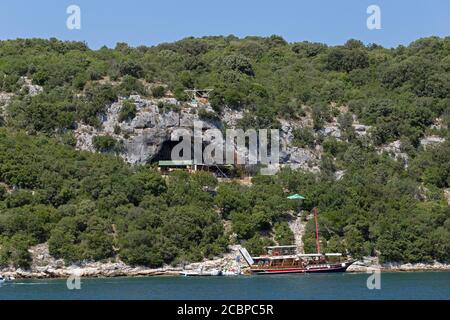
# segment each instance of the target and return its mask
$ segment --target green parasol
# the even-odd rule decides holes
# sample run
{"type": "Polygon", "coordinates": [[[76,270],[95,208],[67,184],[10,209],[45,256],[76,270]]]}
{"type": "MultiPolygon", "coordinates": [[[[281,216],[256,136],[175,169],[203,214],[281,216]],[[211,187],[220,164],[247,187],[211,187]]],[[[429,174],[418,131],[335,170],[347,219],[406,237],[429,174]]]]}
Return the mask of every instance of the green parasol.
{"type": "Polygon", "coordinates": [[[287,197],[287,198],[291,200],[303,200],[306,198],[303,196],[298,194],[294,194],[287,197]]]}
{"type": "MultiPolygon", "coordinates": [[[[303,200],[306,198],[303,196],[298,194],[295,194],[288,196],[287,199],[294,200],[303,200]]],[[[297,214],[300,214],[301,210],[300,201],[299,203],[299,213],[297,214]]]]}

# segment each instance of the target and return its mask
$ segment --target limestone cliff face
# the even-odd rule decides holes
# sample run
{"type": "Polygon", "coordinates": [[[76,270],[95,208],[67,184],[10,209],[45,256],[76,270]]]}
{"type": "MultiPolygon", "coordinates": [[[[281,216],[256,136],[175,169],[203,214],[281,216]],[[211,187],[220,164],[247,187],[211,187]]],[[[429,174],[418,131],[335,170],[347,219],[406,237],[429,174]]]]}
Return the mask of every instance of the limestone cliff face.
{"type": "Polygon", "coordinates": [[[8,105],[13,95],[12,93],[0,92],[0,116],[3,117],[6,115],[5,113],[7,105],[8,105]]]}
{"type": "MultiPolygon", "coordinates": [[[[31,97],[35,96],[43,92],[43,87],[38,85],[32,84],[32,80],[26,77],[20,77],[19,83],[21,86],[20,92],[27,95],[31,97]]],[[[0,91],[0,127],[3,122],[7,122],[7,108],[11,101],[15,96],[15,94],[10,92],[4,92],[0,91]]]]}
{"type": "MultiPolygon", "coordinates": [[[[204,129],[215,128],[213,129],[237,128],[239,120],[244,117],[245,111],[233,110],[225,107],[219,119],[202,121],[198,110],[206,111],[204,115],[209,113],[215,114],[209,103],[181,103],[173,98],[149,99],[143,98],[138,95],[127,97],[121,98],[116,102],[108,106],[105,113],[101,117],[101,127],[95,128],[78,122],[74,133],[77,141],[77,149],[96,152],[92,142],[95,136],[110,135],[123,144],[123,150],[121,156],[126,161],[132,164],[141,164],[150,162],[157,158],[171,138],[174,131],[181,128],[191,130],[195,121],[201,122],[204,129]],[[133,119],[125,121],[119,121],[120,115],[125,100],[135,103],[136,114],[133,119]]],[[[308,110],[306,115],[299,119],[287,119],[279,118],[280,128],[280,164],[275,166],[275,170],[283,166],[315,172],[319,171],[319,165],[323,149],[319,143],[313,147],[302,148],[294,145],[294,130],[300,128],[312,128],[313,122],[308,110]]],[[[404,162],[406,167],[408,163],[408,156],[404,151],[399,140],[376,148],[379,153],[386,152],[396,159],[404,162]]],[[[333,137],[339,140],[343,136],[336,118],[325,124],[323,128],[315,132],[315,138],[333,137]]],[[[7,122],[7,105],[15,98],[13,93],[0,92],[0,121],[7,122]]],[[[33,85],[30,79],[21,77],[22,91],[32,97],[44,91],[39,85],[33,85]]],[[[353,114],[353,128],[356,135],[363,136],[370,134],[371,127],[359,123],[353,114]]],[[[425,148],[431,145],[442,143],[446,139],[436,136],[424,136],[419,143],[425,148]]],[[[431,128],[444,128],[443,120],[438,118],[431,128]]],[[[338,109],[342,113],[348,112],[347,107],[343,106],[338,109]]],[[[337,172],[337,179],[341,178],[344,172],[337,172]]]]}
{"type": "MultiPolygon", "coordinates": [[[[238,128],[238,121],[244,117],[245,111],[235,110],[225,107],[218,119],[202,120],[198,110],[202,110],[204,114],[215,114],[209,103],[182,103],[173,98],[147,99],[137,95],[132,95],[128,97],[122,97],[116,102],[108,106],[104,114],[100,116],[101,124],[99,129],[79,122],[74,133],[77,142],[76,147],[81,150],[95,152],[92,139],[96,136],[110,135],[122,144],[123,150],[120,155],[124,160],[132,164],[142,164],[150,162],[161,153],[165,143],[169,142],[174,131],[181,128],[192,130],[194,122],[201,122],[203,129],[211,129],[238,128]],[[136,110],[136,115],[130,120],[120,121],[120,114],[125,100],[134,103],[136,110]]],[[[298,128],[312,128],[312,117],[308,115],[300,119],[278,119],[281,125],[280,130],[280,165],[275,165],[275,169],[284,166],[316,172],[320,170],[319,164],[323,148],[318,144],[313,148],[303,148],[294,146],[294,130],[298,128]]],[[[332,123],[328,123],[315,134],[326,137],[341,138],[341,133],[335,118],[332,123]]],[[[22,78],[22,89],[26,91],[28,95],[33,96],[42,92],[44,88],[32,84],[30,79],[22,78]]],[[[7,106],[14,95],[10,93],[0,92],[0,115],[5,118],[7,106]]],[[[365,135],[370,128],[355,122],[353,126],[357,135],[365,135]]],[[[237,147],[237,152],[241,151],[237,147]]]]}
{"type": "MultiPolygon", "coordinates": [[[[163,110],[162,104],[178,105],[177,101],[171,98],[155,99],[143,99],[139,96],[131,96],[127,99],[134,102],[137,111],[136,115],[132,120],[119,122],[119,116],[124,99],[119,99],[119,101],[109,106],[102,118],[102,126],[98,129],[81,124],[79,124],[75,132],[77,140],[77,148],[84,150],[95,151],[91,141],[95,135],[109,135],[113,137],[117,140],[123,142],[124,150],[121,156],[128,162],[134,164],[141,164],[149,162],[159,152],[160,152],[164,142],[170,141],[172,133],[177,129],[183,128],[188,129],[193,128],[194,121],[198,121],[202,123],[202,127],[206,129],[213,128],[221,128],[220,123],[216,123],[209,121],[202,121],[199,116],[195,107],[191,105],[187,105],[179,111],[171,111],[163,110]]],[[[210,106],[204,106],[205,109],[210,106]]]]}
{"type": "MultiPolygon", "coordinates": [[[[199,114],[199,110],[214,112],[209,104],[181,103],[174,98],[144,99],[136,94],[126,98],[122,98],[108,107],[105,113],[101,118],[102,122],[100,128],[94,128],[80,123],[75,131],[77,142],[77,148],[84,150],[95,151],[92,142],[93,137],[100,135],[109,135],[123,143],[123,151],[121,155],[127,162],[134,164],[141,164],[151,162],[162,150],[164,144],[170,141],[172,133],[177,129],[183,128],[192,130],[195,121],[201,122],[204,129],[212,129],[237,128],[237,123],[244,116],[244,112],[225,108],[220,116],[220,120],[202,120],[199,114]],[[133,119],[126,121],[119,121],[119,115],[125,100],[133,102],[136,107],[136,114],[133,119]],[[167,108],[163,106],[168,104],[173,108],[167,108]]],[[[281,125],[280,132],[280,164],[276,167],[289,166],[295,169],[299,168],[315,172],[319,171],[319,163],[322,151],[322,146],[318,145],[314,148],[304,148],[293,146],[294,135],[293,131],[298,127],[312,127],[312,119],[306,118],[298,120],[279,119],[281,125]]],[[[341,135],[338,125],[334,122],[326,125],[318,134],[325,136],[331,136],[339,139],[341,135]]],[[[366,134],[368,127],[355,124],[355,130],[362,135],[366,134]]]]}
{"type": "MultiPolygon", "coordinates": [[[[244,117],[245,111],[233,110],[225,107],[218,119],[202,120],[198,110],[203,110],[203,114],[215,113],[208,103],[181,103],[173,98],[147,99],[137,95],[132,95],[128,97],[122,97],[116,102],[108,106],[104,114],[100,116],[101,123],[100,127],[96,128],[79,122],[74,133],[77,143],[76,147],[81,150],[95,152],[92,139],[96,136],[109,135],[123,144],[123,150],[120,156],[126,161],[132,164],[142,164],[150,162],[161,153],[165,143],[170,142],[172,134],[175,130],[182,128],[192,130],[194,122],[201,122],[203,129],[211,129],[238,128],[238,121],[244,117]],[[125,101],[133,102],[137,110],[133,120],[119,121],[122,108],[125,101]]],[[[319,164],[323,148],[319,144],[312,148],[305,148],[294,146],[294,129],[312,127],[312,120],[309,115],[299,119],[278,119],[281,125],[280,130],[280,164],[275,166],[275,170],[283,166],[315,172],[319,171],[319,164]]],[[[337,123],[334,119],[315,134],[324,137],[330,137],[341,138],[341,133],[337,123]]],[[[14,96],[13,94],[0,92],[0,116],[5,115],[7,105],[14,96]]],[[[28,79],[23,79],[23,86],[30,96],[38,94],[43,91],[41,87],[32,85],[28,79]]],[[[356,123],[352,124],[357,135],[366,135],[370,127],[356,123]]]]}

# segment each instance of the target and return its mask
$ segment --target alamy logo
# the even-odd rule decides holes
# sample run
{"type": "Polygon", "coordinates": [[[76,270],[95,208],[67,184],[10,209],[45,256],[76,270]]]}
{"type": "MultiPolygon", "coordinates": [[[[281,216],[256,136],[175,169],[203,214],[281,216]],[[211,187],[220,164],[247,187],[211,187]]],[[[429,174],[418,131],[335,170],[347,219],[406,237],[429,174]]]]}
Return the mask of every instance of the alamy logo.
{"type": "Polygon", "coordinates": [[[377,5],[371,5],[366,9],[367,14],[371,14],[370,15],[367,19],[366,24],[368,29],[371,30],[377,29],[381,29],[381,10],[379,6],[377,5]]]}
{"type": "Polygon", "coordinates": [[[77,30],[81,29],[81,10],[79,6],[75,5],[71,5],[67,7],[66,12],[69,15],[66,21],[66,25],[69,30],[72,30],[77,29],[77,30]]]}
{"type": "Polygon", "coordinates": [[[371,290],[377,289],[377,290],[381,289],[381,273],[379,269],[368,269],[366,272],[366,273],[371,274],[367,279],[366,284],[368,289],[371,290]]]}
{"type": "Polygon", "coordinates": [[[66,284],[67,288],[70,290],[75,290],[73,289],[80,290],[81,288],[81,276],[78,274],[73,274],[67,279],[66,284]]]}
{"type": "Polygon", "coordinates": [[[254,129],[249,129],[245,131],[242,129],[227,129],[225,139],[220,129],[211,129],[203,130],[203,122],[199,121],[195,121],[193,130],[183,128],[175,129],[171,136],[171,141],[181,141],[171,150],[171,158],[173,161],[194,159],[194,164],[201,165],[222,165],[226,164],[235,165],[264,165],[267,167],[261,169],[261,174],[270,175],[275,174],[276,170],[276,166],[279,162],[279,130],[275,129],[270,130],[270,142],[268,136],[269,130],[265,129],[261,129],[257,131],[254,129]],[[192,148],[194,153],[192,158],[192,148]]]}

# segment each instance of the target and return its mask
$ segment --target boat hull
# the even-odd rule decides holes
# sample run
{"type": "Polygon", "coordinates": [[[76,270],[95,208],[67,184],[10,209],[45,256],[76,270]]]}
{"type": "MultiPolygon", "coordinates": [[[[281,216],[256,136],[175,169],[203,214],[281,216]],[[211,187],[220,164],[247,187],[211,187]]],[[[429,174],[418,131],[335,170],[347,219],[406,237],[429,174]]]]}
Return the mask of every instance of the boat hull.
{"type": "Polygon", "coordinates": [[[341,272],[345,272],[347,269],[353,262],[347,262],[340,264],[331,264],[324,266],[317,267],[311,266],[304,267],[300,268],[276,268],[256,269],[252,269],[251,272],[258,275],[279,274],[305,273],[326,273],[341,272]]]}

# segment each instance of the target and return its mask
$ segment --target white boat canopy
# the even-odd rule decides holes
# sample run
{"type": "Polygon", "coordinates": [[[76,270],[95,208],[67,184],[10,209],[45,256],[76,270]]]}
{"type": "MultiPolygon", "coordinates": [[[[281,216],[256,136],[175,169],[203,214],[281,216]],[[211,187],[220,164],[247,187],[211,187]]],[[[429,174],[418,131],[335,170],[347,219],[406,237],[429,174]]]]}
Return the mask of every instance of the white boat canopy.
{"type": "Polygon", "coordinates": [[[298,258],[298,255],[279,255],[277,256],[264,256],[252,257],[253,260],[270,260],[287,259],[293,259],[298,258]]]}
{"type": "Polygon", "coordinates": [[[325,255],[321,254],[315,253],[317,254],[300,254],[297,256],[304,257],[320,257],[325,255]]]}
{"type": "Polygon", "coordinates": [[[286,248],[295,248],[298,246],[294,245],[285,245],[281,246],[268,246],[267,249],[271,249],[286,248]]]}
{"type": "Polygon", "coordinates": [[[252,257],[252,259],[257,260],[270,260],[285,259],[289,259],[301,257],[307,258],[305,257],[321,257],[325,256],[332,257],[338,257],[343,255],[340,253],[333,253],[319,254],[315,253],[317,254],[305,254],[285,255],[268,255],[252,257]]]}

